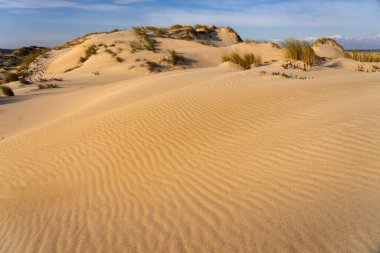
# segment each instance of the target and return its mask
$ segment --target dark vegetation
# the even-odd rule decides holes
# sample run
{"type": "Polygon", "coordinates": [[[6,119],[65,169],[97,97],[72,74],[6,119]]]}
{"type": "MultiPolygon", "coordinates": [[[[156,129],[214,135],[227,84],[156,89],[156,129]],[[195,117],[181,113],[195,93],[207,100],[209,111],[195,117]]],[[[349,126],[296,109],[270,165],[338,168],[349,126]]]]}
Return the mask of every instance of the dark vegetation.
{"type": "MultiPolygon", "coordinates": [[[[8,97],[10,96],[14,96],[14,94],[11,88],[7,86],[3,85],[0,85],[0,89],[2,94],[2,96],[8,97]]],[[[0,95],[1,97],[1,93],[0,95]]]]}

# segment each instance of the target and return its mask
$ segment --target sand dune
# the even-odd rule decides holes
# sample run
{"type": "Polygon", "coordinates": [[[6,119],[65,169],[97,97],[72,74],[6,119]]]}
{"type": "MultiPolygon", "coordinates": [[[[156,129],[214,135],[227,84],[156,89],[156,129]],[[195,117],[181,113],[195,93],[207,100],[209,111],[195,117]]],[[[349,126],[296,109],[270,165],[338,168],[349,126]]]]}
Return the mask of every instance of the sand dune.
{"type": "Polygon", "coordinates": [[[39,122],[40,126],[30,130],[24,129],[0,142],[0,252],[378,252],[380,245],[380,197],[378,193],[380,182],[380,97],[379,73],[370,74],[333,70],[333,77],[312,72],[313,80],[291,80],[258,74],[261,69],[229,72],[224,68],[206,68],[161,74],[99,86],[80,92],[57,94],[58,101],[65,101],[65,96],[72,96],[74,100],[66,103],[76,108],[43,117],[39,122]],[[79,106],[75,100],[83,98],[79,106]]]}
{"type": "MultiPolygon", "coordinates": [[[[60,89],[36,90],[36,86],[18,87],[17,83],[9,84],[17,96],[0,100],[0,252],[232,252],[360,252],[377,253],[380,249],[380,131],[380,72],[368,73],[356,71],[359,62],[340,58],[320,62],[310,72],[299,69],[285,69],[281,49],[270,43],[235,43],[227,29],[217,30],[221,39],[214,47],[191,41],[157,37],[157,52],[130,52],[129,43],[137,37],[130,31],[90,35],[79,44],[53,51],[37,67],[35,78],[63,77],[60,89]],[[168,49],[174,49],[182,56],[189,60],[185,66],[172,66],[161,73],[151,73],[141,66],[141,62],[158,62],[168,55],[168,49]],[[263,66],[246,71],[231,62],[221,63],[221,57],[232,52],[241,54],[252,53],[263,58],[263,66]],[[90,45],[108,45],[126,61],[118,62],[103,46],[81,65],[79,61],[90,45]]],[[[316,52],[325,57],[336,58],[337,47],[327,43],[317,46],[316,52]]],[[[360,63],[364,69],[374,68],[372,63],[360,63]]]]}

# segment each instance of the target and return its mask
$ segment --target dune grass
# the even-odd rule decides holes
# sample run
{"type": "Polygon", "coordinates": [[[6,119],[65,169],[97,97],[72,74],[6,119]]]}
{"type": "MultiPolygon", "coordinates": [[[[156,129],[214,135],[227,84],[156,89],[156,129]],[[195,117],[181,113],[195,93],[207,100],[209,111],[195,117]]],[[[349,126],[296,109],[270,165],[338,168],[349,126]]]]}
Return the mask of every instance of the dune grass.
{"type": "MultiPolygon", "coordinates": [[[[0,89],[3,97],[4,96],[7,97],[14,96],[14,93],[10,87],[2,85],[0,85],[0,89]]],[[[1,93],[0,95],[1,97],[1,93]]]]}
{"type": "Polygon", "coordinates": [[[96,55],[98,50],[98,47],[96,45],[92,45],[88,47],[85,52],[85,56],[84,57],[80,57],[80,62],[83,63],[87,61],[92,55],[96,55]]]}
{"type": "Polygon", "coordinates": [[[131,52],[134,53],[145,49],[146,50],[154,52],[156,52],[156,47],[157,41],[154,39],[150,38],[150,37],[146,32],[144,27],[134,27],[133,30],[135,34],[138,38],[138,41],[132,41],[130,42],[131,52]]]}
{"type": "Polygon", "coordinates": [[[283,48],[283,53],[286,59],[294,60],[298,61],[302,61],[308,68],[312,68],[315,64],[317,62],[318,58],[313,49],[309,44],[305,41],[294,39],[287,39],[289,40],[285,40],[283,48]]]}
{"type": "Polygon", "coordinates": [[[185,63],[185,58],[182,56],[178,55],[176,51],[174,50],[168,50],[168,52],[170,55],[168,60],[168,64],[169,63],[175,66],[181,64],[185,63]]]}
{"type": "Polygon", "coordinates": [[[262,64],[262,60],[260,56],[256,56],[253,54],[245,54],[242,56],[236,53],[231,53],[230,55],[226,55],[222,57],[222,61],[224,62],[228,61],[239,65],[243,67],[243,68],[247,70],[250,69],[252,65],[258,67],[262,64]]]}
{"type": "Polygon", "coordinates": [[[146,26],[145,29],[152,32],[154,36],[159,37],[165,37],[167,35],[168,31],[168,29],[166,28],[150,26],[146,26]]]}
{"type": "Polygon", "coordinates": [[[345,57],[356,61],[365,62],[380,62],[380,55],[379,55],[375,53],[363,51],[354,51],[350,52],[345,52],[345,57]]]}

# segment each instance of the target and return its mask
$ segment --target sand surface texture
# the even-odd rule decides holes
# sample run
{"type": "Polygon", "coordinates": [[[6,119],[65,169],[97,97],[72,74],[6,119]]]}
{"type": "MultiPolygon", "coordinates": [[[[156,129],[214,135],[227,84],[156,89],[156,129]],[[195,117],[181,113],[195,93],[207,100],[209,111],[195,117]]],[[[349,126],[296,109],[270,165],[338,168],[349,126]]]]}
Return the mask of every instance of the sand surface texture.
{"type": "Polygon", "coordinates": [[[2,102],[0,116],[12,125],[10,114],[23,116],[17,129],[2,124],[0,129],[5,137],[0,143],[0,252],[281,252],[360,252],[377,253],[380,246],[380,73],[361,73],[332,63],[310,72],[300,72],[315,78],[306,80],[288,79],[268,74],[277,66],[270,66],[244,71],[222,67],[194,69],[155,74],[79,89],[67,89],[10,103],[2,102]],[[259,72],[265,69],[266,76],[259,72]]]}

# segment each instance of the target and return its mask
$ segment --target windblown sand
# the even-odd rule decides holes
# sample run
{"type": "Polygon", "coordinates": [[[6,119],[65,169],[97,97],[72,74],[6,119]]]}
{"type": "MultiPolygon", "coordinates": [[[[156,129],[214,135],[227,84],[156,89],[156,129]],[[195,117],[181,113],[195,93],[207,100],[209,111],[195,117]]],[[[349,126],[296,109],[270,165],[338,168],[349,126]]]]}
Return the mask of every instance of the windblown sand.
{"type": "Polygon", "coordinates": [[[313,71],[313,80],[295,80],[259,74],[260,69],[247,71],[234,71],[216,67],[159,74],[68,92],[60,92],[2,105],[1,116],[7,124],[0,127],[1,132],[6,138],[0,141],[0,252],[293,252],[380,252],[380,73],[364,73],[333,70],[313,71]],[[18,124],[3,115],[9,112],[21,118],[18,124]]]}

